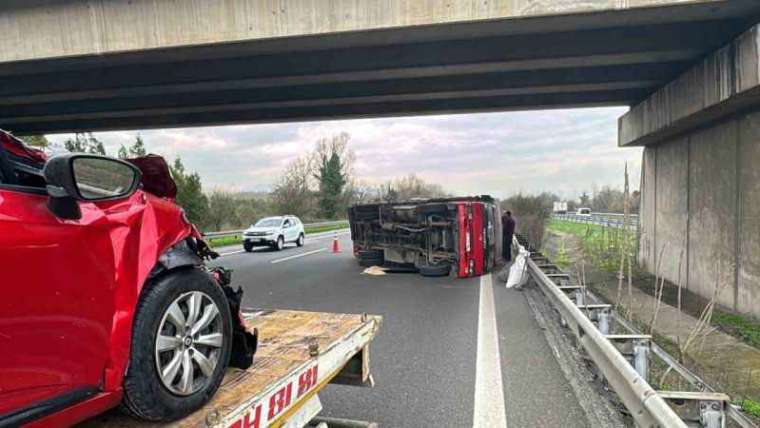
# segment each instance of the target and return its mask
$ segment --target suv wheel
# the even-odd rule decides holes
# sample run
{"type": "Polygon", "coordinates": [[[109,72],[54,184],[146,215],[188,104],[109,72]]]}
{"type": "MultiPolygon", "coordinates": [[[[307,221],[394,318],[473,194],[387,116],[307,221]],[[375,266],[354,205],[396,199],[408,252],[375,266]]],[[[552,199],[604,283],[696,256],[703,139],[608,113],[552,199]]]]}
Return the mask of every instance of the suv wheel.
{"type": "Polygon", "coordinates": [[[305,237],[303,233],[301,233],[298,238],[296,242],[297,246],[300,247],[304,246],[305,241],[305,237]]]}
{"type": "Polygon", "coordinates": [[[243,246],[245,251],[248,252],[252,252],[253,248],[253,244],[248,242],[244,242],[243,246]]]}
{"type": "Polygon", "coordinates": [[[277,240],[274,247],[276,251],[281,251],[284,247],[284,238],[281,236],[280,235],[277,239],[277,240]]]}
{"type": "Polygon", "coordinates": [[[180,418],[198,409],[210,399],[219,387],[229,361],[232,343],[232,322],[228,303],[222,290],[209,275],[198,269],[188,269],[175,272],[163,277],[144,291],[137,308],[132,331],[130,362],[124,382],[124,398],[122,406],[128,412],[142,419],[157,421],[168,421],[180,418]]]}

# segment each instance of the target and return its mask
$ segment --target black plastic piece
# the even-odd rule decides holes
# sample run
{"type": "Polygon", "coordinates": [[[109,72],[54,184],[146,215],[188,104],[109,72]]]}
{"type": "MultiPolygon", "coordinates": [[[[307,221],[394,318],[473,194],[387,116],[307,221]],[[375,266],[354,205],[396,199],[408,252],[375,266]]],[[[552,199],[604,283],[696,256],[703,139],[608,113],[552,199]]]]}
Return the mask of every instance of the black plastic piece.
{"type": "Polygon", "coordinates": [[[30,406],[0,416],[0,427],[17,427],[57,412],[63,409],[84,401],[95,395],[99,390],[94,387],[82,387],[36,403],[30,406]]]}

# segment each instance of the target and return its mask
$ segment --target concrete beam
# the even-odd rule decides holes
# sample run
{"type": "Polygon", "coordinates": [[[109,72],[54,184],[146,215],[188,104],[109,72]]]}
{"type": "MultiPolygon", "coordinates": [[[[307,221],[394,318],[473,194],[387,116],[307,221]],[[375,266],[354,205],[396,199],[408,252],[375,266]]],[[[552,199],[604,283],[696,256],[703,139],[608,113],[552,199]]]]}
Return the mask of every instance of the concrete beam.
{"type": "Polygon", "coordinates": [[[208,60],[189,55],[183,61],[173,62],[102,67],[72,71],[48,72],[44,65],[29,74],[6,76],[0,89],[0,101],[4,104],[42,102],[58,100],[91,99],[99,94],[125,94],[136,88],[143,94],[166,86],[191,88],[194,92],[202,90],[220,90],[219,83],[230,86],[235,89],[317,83],[324,81],[344,82],[348,80],[390,79],[476,73],[480,72],[532,70],[547,68],[568,69],[601,65],[685,62],[700,56],[704,51],[718,48],[727,35],[732,35],[738,23],[734,21],[717,21],[540,34],[459,40],[326,50],[320,49],[293,55],[290,51],[274,54],[208,60]]]}
{"type": "Polygon", "coordinates": [[[622,3],[617,0],[568,0],[551,2],[530,0],[496,0],[477,2],[466,0],[319,0],[291,0],[287,2],[272,0],[187,0],[180,2],[169,0],[5,0],[0,15],[0,63],[88,55],[97,55],[161,49],[172,47],[229,44],[277,38],[406,27],[422,27],[436,24],[526,18],[514,23],[512,31],[537,32],[577,29],[587,26],[616,26],[615,21],[584,18],[587,12],[615,12],[613,18],[636,25],[643,20],[687,20],[704,19],[705,14],[721,19],[728,15],[737,16],[746,15],[754,6],[752,0],[628,0],[622,3]],[[559,16],[567,18],[562,20],[552,19],[559,16]]]}
{"type": "Polygon", "coordinates": [[[216,83],[217,91],[201,91],[196,88],[182,92],[135,96],[113,97],[105,101],[99,99],[69,100],[50,103],[5,105],[0,106],[0,125],[50,120],[116,117],[144,114],[161,114],[187,112],[206,108],[211,110],[250,108],[266,108],[303,105],[320,105],[357,103],[360,98],[365,102],[385,102],[391,100],[432,99],[483,96],[595,91],[632,88],[652,90],[669,79],[682,64],[636,64],[617,66],[490,73],[407,79],[394,79],[273,87],[223,89],[216,83]]]}
{"type": "Polygon", "coordinates": [[[240,124],[327,120],[351,118],[463,113],[535,109],[566,108],[580,104],[586,106],[603,106],[620,105],[627,99],[643,97],[649,89],[624,89],[594,91],[579,93],[535,93],[519,95],[437,99],[428,97],[408,100],[385,100],[381,102],[367,103],[362,99],[355,100],[358,104],[303,105],[289,107],[285,106],[268,108],[243,106],[231,110],[226,108],[220,111],[205,108],[200,111],[158,115],[141,115],[119,118],[62,120],[58,121],[42,121],[17,124],[11,128],[18,136],[43,133],[75,132],[84,129],[111,130],[184,127],[190,124],[194,126],[208,126],[224,124],[240,124]]]}
{"type": "Polygon", "coordinates": [[[658,143],[698,127],[706,125],[741,111],[760,105],[760,25],[756,25],[729,44],[718,50],[634,107],[619,120],[618,144],[622,146],[645,145],[658,143]]]}

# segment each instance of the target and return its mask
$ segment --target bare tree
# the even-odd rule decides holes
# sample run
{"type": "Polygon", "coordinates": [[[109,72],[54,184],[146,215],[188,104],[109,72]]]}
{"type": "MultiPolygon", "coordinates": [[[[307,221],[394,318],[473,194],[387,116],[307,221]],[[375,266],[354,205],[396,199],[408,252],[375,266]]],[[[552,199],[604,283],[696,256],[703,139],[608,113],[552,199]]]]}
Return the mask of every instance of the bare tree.
{"type": "Polygon", "coordinates": [[[310,189],[310,179],[312,176],[312,169],[310,157],[302,157],[295,160],[288,165],[285,170],[276,183],[272,192],[272,200],[273,206],[277,212],[284,214],[291,214],[310,219],[314,209],[313,193],[310,189]]]}

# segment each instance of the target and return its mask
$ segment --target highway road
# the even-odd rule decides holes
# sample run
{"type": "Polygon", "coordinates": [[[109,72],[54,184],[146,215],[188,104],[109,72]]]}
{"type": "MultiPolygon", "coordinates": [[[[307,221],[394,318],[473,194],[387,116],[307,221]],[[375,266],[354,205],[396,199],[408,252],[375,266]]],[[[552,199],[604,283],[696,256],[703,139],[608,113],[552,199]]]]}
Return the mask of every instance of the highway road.
{"type": "Polygon", "coordinates": [[[375,389],[331,385],[321,396],[325,415],[378,422],[382,427],[467,427],[471,426],[548,427],[581,427],[590,425],[575,393],[556,360],[552,349],[526,301],[525,293],[507,289],[493,277],[463,279],[449,278],[425,278],[415,274],[391,274],[376,276],[364,274],[351,254],[350,237],[345,233],[340,236],[341,253],[330,252],[331,238],[309,239],[303,248],[288,246],[281,253],[262,248],[250,253],[241,252],[238,247],[220,249],[223,256],[216,263],[234,269],[233,282],[245,289],[244,306],[248,307],[379,314],[385,318],[380,333],[372,345],[371,365],[376,383],[375,389]]]}

